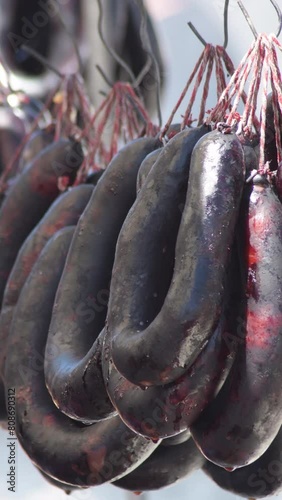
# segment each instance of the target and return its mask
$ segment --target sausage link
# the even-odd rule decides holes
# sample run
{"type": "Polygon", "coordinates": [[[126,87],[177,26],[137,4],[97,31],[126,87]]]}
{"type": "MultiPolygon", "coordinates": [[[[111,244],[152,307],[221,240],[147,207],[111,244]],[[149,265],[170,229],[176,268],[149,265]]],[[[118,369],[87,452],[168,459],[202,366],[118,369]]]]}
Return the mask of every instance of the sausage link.
{"type": "Polygon", "coordinates": [[[197,131],[192,129],[187,139],[189,146],[185,148],[177,142],[180,134],[171,139],[160,155],[149,175],[142,191],[138,197],[124,224],[118,241],[111,285],[107,325],[111,338],[112,359],[119,372],[131,382],[142,387],[169,383],[183,375],[192,364],[217,326],[222,311],[223,295],[223,282],[229,259],[245,176],[245,169],[243,149],[239,140],[235,134],[225,135],[215,130],[198,140],[197,131]],[[178,178],[175,172],[179,172],[181,164],[187,167],[186,178],[192,153],[186,201],[177,237],[174,267],[170,285],[160,309],[153,318],[151,311],[157,291],[153,286],[157,271],[162,273],[163,255],[174,236],[175,226],[174,214],[179,204],[176,197],[178,178]],[[171,170],[167,169],[164,176],[164,162],[171,162],[171,170]],[[174,167],[179,161],[179,168],[174,167]]]}
{"type": "Polygon", "coordinates": [[[86,426],[63,415],[54,405],[45,386],[44,371],[44,358],[51,357],[56,354],[55,348],[52,352],[45,347],[55,296],[73,232],[73,228],[64,228],[54,235],[48,242],[32,270],[24,286],[17,305],[8,341],[8,348],[5,375],[6,386],[15,388],[16,401],[15,410],[17,416],[16,427],[17,436],[25,451],[35,465],[45,473],[57,480],[74,486],[85,487],[97,485],[116,479],[135,468],[153,452],[157,445],[131,432],[117,416],[94,425],[86,426]]]}

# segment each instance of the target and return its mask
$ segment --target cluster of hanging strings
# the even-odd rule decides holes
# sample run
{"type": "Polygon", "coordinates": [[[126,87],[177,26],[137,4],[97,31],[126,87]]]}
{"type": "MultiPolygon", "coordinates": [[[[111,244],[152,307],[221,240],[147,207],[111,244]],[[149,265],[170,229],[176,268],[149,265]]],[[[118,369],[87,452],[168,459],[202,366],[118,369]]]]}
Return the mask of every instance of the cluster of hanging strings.
{"type": "MultiPolygon", "coordinates": [[[[270,87],[272,91],[278,162],[282,161],[282,148],[279,130],[279,115],[282,111],[282,86],[276,50],[282,50],[278,37],[281,30],[282,19],[281,12],[275,0],[270,0],[278,15],[279,25],[276,35],[258,34],[245,8],[240,0],[236,0],[256,38],[236,70],[227,52],[228,38],[228,18],[229,0],[224,1],[224,45],[215,45],[206,42],[190,21],[188,25],[204,46],[203,50],[168,120],[163,128],[160,98],[160,71],[149,41],[146,17],[142,0],[134,0],[140,9],[142,16],[140,34],[144,50],[147,54],[147,60],[139,75],[135,77],[131,69],[106,41],[103,31],[103,9],[102,0],[97,0],[99,11],[98,30],[101,41],[110,55],[128,74],[129,82],[112,82],[100,66],[96,66],[110,89],[107,93],[103,92],[104,98],[96,111],[91,104],[80,71],[72,75],[63,75],[55,68],[51,68],[60,78],[60,83],[45,103],[45,108],[51,108],[55,119],[55,139],[63,133],[83,141],[87,153],[79,175],[78,183],[82,181],[90,170],[94,171],[105,167],[116,153],[120,145],[142,135],[155,135],[160,129],[160,138],[165,141],[167,131],[193,82],[194,84],[181,124],[181,129],[194,122],[192,111],[202,83],[202,92],[197,120],[197,124],[207,123],[216,126],[223,122],[231,128],[235,126],[248,137],[255,134],[260,136],[260,169],[265,170],[264,148],[266,137],[266,111],[267,97],[270,87]],[[146,109],[138,90],[140,83],[153,64],[155,66],[156,82],[156,97],[158,117],[158,126],[154,125],[146,109]],[[212,111],[207,111],[206,107],[213,71],[216,79],[216,103],[212,111]],[[260,119],[257,118],[258,99],[260,88],[263,96],[260,119]],[[242,115],[237,111],[241,100],[245,107],[242,115]],[[225,73],[231,76],[230,82],[226,81],[225,73]],[[246,87],[249,80],[252,82],[246,87]]],[[[0,189],[4,187],[7,174],[12,164],[29,138],[27,135],[0,179],[0,189]]],[[[24,49],[50,68],[49,62],[25,45],[24,49]]],[[[0,94],[4,100],[11,90],[10,86],[0,94]]],[[[78,59],[78,68],[82,67],[78,49],[73,39],[78,59]]],[[[31,128],[29,136],[37,126],[40,119],[40,114],[31,128]]]]}
{"type": "MultiPolygon", "coordinates": [[[[141,13],[140,36],[144,51],[147,55],[146,63],[136,78],[129,66],[106,41],[103,31],[103,4],[102,0],[97,0],[99,8],[98,30],[101,41],[113,59],[125,70],[129,78],[128,82],[112,82],[98,64],[96,67],[103,77],[105,82],[110,88],[107,93],[101,91],[104,97],[99,107],[95,110],[89,99],[87,90],[82,75],[82,64],[76,41],[70,34],[61,18],[63,27],[71,38],[77,55],[78,70],[75,74],[65,75],[50,64],[48,60],[26,45],[20,47],[39,61],[58,76],[60,80],[59,84],[47,99],[44,106],[6,168],[0,179],[0,191],[6,189],[6,180],[9,176],[9,172],[18,158],[33,132],[37,128],[42,116],[47,109],[51,111],[54,118],[55,140],[62,135],[73,137],[82,143],[86,152],[85,159],[78,175],[77,182],[82,182],[89,172],[105,168],[122,144],[142,135],[155,135],[160,129],[162,122],[160,98],[160,72],[156,58],[153,52],[148,34],[146,11],[142,0],[134,0],[141,13]],[[147,111],[138,87],[153,64],[154,66],[157,111],[159,126],[154,125],[147,111]]],[[[14,93],[9,81],[9,70],[0,62],[5,71],[7,84],[0,91],[1,100],[5,102],[9,94],[14,93]]]]}

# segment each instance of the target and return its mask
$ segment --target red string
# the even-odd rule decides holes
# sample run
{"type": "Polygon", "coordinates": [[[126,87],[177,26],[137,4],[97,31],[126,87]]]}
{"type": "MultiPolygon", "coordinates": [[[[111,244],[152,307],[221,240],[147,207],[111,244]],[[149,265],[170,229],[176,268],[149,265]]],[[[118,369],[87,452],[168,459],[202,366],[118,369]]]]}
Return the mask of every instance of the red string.
{"type": "Polygon", "coordinates": [[[271,73],[272,100],[273,105],[274,117],[274,127],[276,144],[277,154],[277,162],[279,165],[282,160],[282,154],[281,131],[281,119],[282,109],[279,98],[282,96],[282,91],[281,76],[278,64],[277,56],[274,44],[277,39],[275,37],[271,37],[270,42],[270,47],[269,62],[271,73]]]}
{"type": "Polygon", "coordinates": [[[267,106],[268,86],[270,69],[269,66],[269,51],[266,51],[263,43],[261,43],[260,50],[264,63],[264,68],[262,82],[263,80],[263,91],[261,112],[261,116],[260,139],[260,151],[259,170],[263,172],[265,164],[265,156],[266,134],[266,120],[267,106]]]}
{"type": "Polygon", "coordinates": [[[221,121],[225,114],[227,110],[233,96],[238,88],[238,80],[240,77],[243,67],[253,51],[256,42],[253,43],[249,50],[245,55],[239,65],[237,69],[233,74],[227,86],[224,91],[221,95],[207,122],[208,123],[221,121]],[[232,91],[233,85],[234,87],[232,91]]]}
{"type": "Polygon", "coordinates": [[[242,119],[242,129],[247,135],[251,135],[253,124],[253,117],[255,113],[257,106],[257,102],[259,90],[260,86],[264,60],[265,56],[265,50],[260,46],[258,51],[254,54],[253,65],[253,75],[249,89],[249,90],[242,119]]]}
{"type": "Polygon", "coordinates": [[[6,190],[7,184],[7,180],[11,171],[15,165],[16,162],[20,156],[22,152],[24,147],[29,140],[33,132],[37,129],[38,125],[47,109],[48,110],[51,105],[56,94],[58,90],[57,89],[51,93],[44,106],[39,113],[33,122],[29,131],[23,138],[21,142],[17,148],[11,160],[2,173],[0,177],[0,193],[6,190]]]}
{"type": "Polygon", "coordinates": [[[185,112],[181,127],[182,128],[184,128],[189,122],[191,118],[191,112],[193,105],[195,101],[198,90],[203,78],[203,76],[210,58],[213,58],[214,51],[213,47],[209,44],[207,44],[204,51],[204,56],[200,67],[198,72],[194,86],[188,106],[185,112]]]}
{"type": "Polygon", "coordinates": [[[215,55],[215,51],[214,47],[211,47],[210,56],[208,62],[206,77],[204,85],[201,103],[200,107],[200,111],[198,119],[198,126],[202,124],[206,110],[206,103],[209,91],[209,87],[213,68],[214,64],[215,55]]]}
{"type": "Polygon", "coordinates": [[[210,48],[206,47],[205,48],[198,60],[185,86],[178,100],[171,113],[167,122],[163,128],[160,135],[160,140],[162,140],[166,134],[171,124],[176,113],[185,97],[190,86],[201,64],[205,54],[209,49],[210,48]]]}
{"type": "Polygon", "coordinates": [[[220,96],[226,87],[226,82],[224,72],[222,53],[222,47],[218,46],[216,46],[215,56],[216,70],[217,90],[217,101],[220,97],[220,96]]]}

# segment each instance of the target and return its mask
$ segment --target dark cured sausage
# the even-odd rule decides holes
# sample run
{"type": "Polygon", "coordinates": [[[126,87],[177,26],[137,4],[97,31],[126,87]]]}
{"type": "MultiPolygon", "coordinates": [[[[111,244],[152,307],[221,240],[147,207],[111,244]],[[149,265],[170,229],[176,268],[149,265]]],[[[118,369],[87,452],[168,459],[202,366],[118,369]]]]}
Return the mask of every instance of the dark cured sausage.
{"type": "Polygon", "coordinates": [[[17,303],[22,288],[34,264],[49,238],[59,230],[64,227],[72,225],[76,225],[80,216],[87,204],[93,191],[92,186],[81,185],[75,187],[59,196],[51,206],[44,216],[26,239],[19,252],[6,285],[4,293],[0,318],[0,343],[1,347],[0,356],[0,373],[3,374],[3,370],[5,355],[5,346],[9,331],[14,309],[17,303]]]}
{"type": "Polygon", "coordinates": [[[243,147],[245,164],[246,170],[246,178],[248,178],[252,172],[253,170],[257,170],[259,167],[259,144],[257,140],[258,139],[249,140],[244,137],[239,135],[238,137],[243,147]]]}
{"type": "Polygon", "coordinates": [[[162,440],[162,446],[172,446],[184,443],[185,442],[191,437],[190,430],[186,430],[177,434],[176,435],[162,440]]]}
{"type": "MultiPolygon", "coordinates": [[[[276,171],[278,166],[277,159],[277,153],[276,140],[274,119],[273,100],[273,96],[271,92],[267,98],[266,121],[266,137],[265,152],[264,150],[265,156],[265,161],[269,162],[269,166],[271,171],[276,171]]],[[[282,120],[280,115],[279,127],[281,131],[282,120]]],[[[281,138],[282,140],[282,135],[280,131],[281,138]]]]}
{"type": "Polygon", "coordinates": [[[60,193],[58,186],[58,178],[62,176],[66,176],[72,181],[74,181],[76,173],[82,161],[81,147],[67,139],[61,139],[57,142],[52,144],[43,150],[41,154],[37,156],[25,171],[18,177],[12,185],[0,209],[0,305],[2,301],[5,285],[21,245],[55,199],[60,193]]]}
{"type": "Polygon", "coordinates": [[[72,228],[63,228],[47,244],[36,263],[23,288],[15,313],[9,337],[5,377],[6,387],[14,388],[16,401],[15,411],[17,416],[16,427],[17,436],[24,449],[34,464],[44,472],[59,481],[80,487],[97,485],[117,478],[136,467],[152,453],[157,445],[133,433],[116,417],[91,426],[85,426],[63,415],[54,405],[46,389],[43,370],[44,356],[51,356],[52,352],[44,350],[56,291],[65,262],[66,255],[73,233],[72,228]]]}
{"type": "Polygon", "coordinates": [[[158,149],[148,154],[141,164],[140,168],[138,172],[136,189],[138,194],[142,187],[151,169],[158,157],[162,150],[158,149]]]}
{"type": "Polygon", "coordinates": [[[116,369],[112,361],[108,356],[109,348],[107,341],[104,345],[103,368],[106,387],[111,400],[125,424],[135,432],[152,439],[159,439],[174,435],[187,429],[199,416],[202,411],[213,399],[221,387],[233,363],[234,355],[230,351],[224,337],[226,325],[223,317],[216,331],[191,367],[184,375],[172,383],[161,386],[150,387],[145,391],[126,380],[116,369]]]}
{"type": "Polygon", "coordinates": [[[141,163],[147,154],[162,145],[158,139],[148,137],[135,140],[123,148],[114,158],[99,181],[91,199],[78,224],[58,290],[47,345],[50,350],[55,346],[57,355],[45,361],[46,383],[56,405],[67,415],[85,422],[92,422],[111,416],[115,411],[107,395],[103,380],[101,369],[99,332],[104,328],[109,291],[109,286],[114,258],[117,238],[125,218],[135,199],[137,173],[141,163]]]}
{"type": "MultiPolygon", "coordinates": [[[[175,201],[168,198],[169,188],[176,183],[175,178],[162,173],[164,162],[169,160],[169,151],[173,148],[179,134],[169,141],[150,173],[142,191],[125,222],[118,241],[110,294],[109,311],[107,321],[112,340],[111,346],[113,362],[121,374],[134,384],[144,387],[168,383],[183,375],[191,365],[215,329],[221,313],[223,296],[223,280],[228,263],[245,175],[243,149],[236,135],[225,135],[215,130],[198,141],[193,150],[186,202],[177,238],[174,271],[169,290],[159,313],[153,318],[148,318],[145,300],[149,296],[152,303],[153,289],[150,285],[154,269],[165,247],[160,236],[165,229],[169,239],[169,231],[173,230],[169,217],[175,201]],[[159,178],[155,175],[159,166],[159,178]]],[[[196,131],[192,130],[189,137],[196,131]]]]}
{"type": "Polygon", "coordinates": [[[44,130],[37,130],[33,133],[28,141],[24,147],[20,156],[19,163],[19,171],[21,172],[36,156],[42,152],[42,150],[54,141],[54,135],[51,131],[42,129],[44,130]]]}
{"type": "Polygon", "coordinates": [[[282,288],[282,206],[265,179],[257,176],[250,198],[248,218],[246,224],[248,232],[247,253],[248,270],[246,334],[239,346],[238,354],[230,374],[218,396],[191,428],[192,435],[205,456],[214,463],[227,468],[234,468],[247,465],[255,461],[266,451],[278,432],[282,422],[282,388],[281,384],[282,372],[281,358],[282,354],[282,312],[281,308],[282,288]]]}
{"type": "Polygon", "coordinates": [[[219,486],[224,489],[237,495],[248,498],[264,498],[270,495],[278,494],[282,487],[282,428],[276,437],[264,454],[257,460],[248,466],[240,468],[232,472],[229,472],[206,460],[202,470],[219,486]]]}
{"type": "Polygon", "coordinates": [[[103,370],[106,387],[109,395],[120,416],[129,427],[140,434],[154,439],[167,437],[189,428],[208,404],[212,401],[222,386],[233,364],[237,346],[237,328],[236,321],[240,314],[242,305],[242,279],[237,244],[233,247],[231,260],[225,280],[224,309],[220,323],[211,338],[188,371],[181,377],[170,384],[148,387],[146,391],[126,380],[116,369],[109,355],[109,339],[105,338],[103,350],[103,370]]]}
{"type": "Polygon", "coordinates": [[[190,474],[203,466],[205,459],[200,453],[191,438],[184,443],[167,447],[161,444],[153,454],[141,465],[132,472],[113,484],[124,489],[137,492],[156,490],[163,488],[175,483],[179,480],[185,478],[190,474]]]}
{"type": "Polygon", "coordinates": [[[275,187],[276,187],[277,193],[280,200],[282,203],[282,164],[281,164],[278,166],[277,173],[275,187]]]}
{"type": "MultiPolygon", "coordinates": [[[[140,168],[138,172],[137,181],[137,195],[141,189],[142,188],[151,169],[158,157],[162,150],[163,149],[158,149],[147,155],[146,157],[141,164],[140,168]]],[[[174,124],[170,126],[166,135],[167,138],[170,139],[180,132],[180,124],[174,124]]]]}

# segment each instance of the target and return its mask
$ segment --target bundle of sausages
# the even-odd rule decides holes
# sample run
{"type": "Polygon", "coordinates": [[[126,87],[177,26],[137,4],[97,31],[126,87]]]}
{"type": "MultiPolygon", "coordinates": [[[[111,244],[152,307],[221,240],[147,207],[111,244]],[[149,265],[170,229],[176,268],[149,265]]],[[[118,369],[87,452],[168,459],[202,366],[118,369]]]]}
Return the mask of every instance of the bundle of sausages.
{"type": "Polygon", "coordinates": [[[0,208],[0,329],[1,417],[4,426],[11,411],[8,395],[13,388],[15,400],[16,432],[22,447],[47,480],[65,490],[95,486],[108,482],[127,490],[140,491],[163,488],[201,468],[221,487],[243,496],[259,498],[278,491],[282,482],[280,447],[282,416],[281,362],[282,340],[282,168],[279,159],[281,140],[274,94],[267,100],[264,153],[269,167],[262,171],[259,164],[262,145],[257,136],[248,138],[232,120],[212,125],[208,122],[196,127],[172,124],[164,136],[154,130],[129,142],[114,155],[104,172],[86,173],[85,142],[51,127],[39,129],[27,140],[16,166],[11,170],[0,208]],[[260,474],[267,469],[269,480],[260,474]]]}
{"type": "Polygon", "coordinates": [[[81,144],[63,137],[56,141],[46,132],[40,131],[28,141],[22,154],[22,167],[7,190],[0,209],[1,339],[1,368],[3,387],[15,389],[16,401],[17,436],[28,456],[50,481],[67,490],[112,482],[122,488],[139,491],[164,487],[200,467],[221,486],[242,495],[258,497],[276,491],[282,480],[277,473],[264,489],[256,475],[266,462],[280,459],[281,397],[280,366],[282,247],[281,167],[273,184],[267,176],[258,174],[246,183],[258,163],[257,146],[224,126],[212,130],[206,125],[181,129],[172,126],[165,144],[156,136],[136,139],[118,151],[99,180],[93,175],[71,188],[83,159],[81,144]],[[60,177],[68,178],[68,189],[61,193],[57,185],[60,177]]]}

